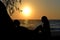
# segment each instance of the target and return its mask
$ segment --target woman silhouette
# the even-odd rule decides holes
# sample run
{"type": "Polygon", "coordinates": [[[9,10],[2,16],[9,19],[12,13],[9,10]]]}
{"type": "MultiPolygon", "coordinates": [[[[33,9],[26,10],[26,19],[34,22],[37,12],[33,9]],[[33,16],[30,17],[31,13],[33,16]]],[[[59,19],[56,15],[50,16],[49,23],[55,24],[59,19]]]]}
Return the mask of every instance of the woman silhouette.
{"type": "Polygon", "coordinates": [[[41,20],[43,24],[42,27],[43,27],[42,32],[43,32],[43,36],[51,37],[50,36],[50,27],[49,22],[46,16],[43,16],[41,20]]]}

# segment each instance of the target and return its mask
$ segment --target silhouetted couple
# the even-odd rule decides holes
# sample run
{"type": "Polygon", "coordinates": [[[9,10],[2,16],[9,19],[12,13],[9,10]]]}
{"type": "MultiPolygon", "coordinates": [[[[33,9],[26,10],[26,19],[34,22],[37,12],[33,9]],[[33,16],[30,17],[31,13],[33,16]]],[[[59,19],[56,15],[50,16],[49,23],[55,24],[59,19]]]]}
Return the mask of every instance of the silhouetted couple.
{"type": "Polygon", "coordinates": [[[50,25],[49,25],[49,22],[46,16],[44,16],[41,18],[42,25],[40,25],[35,30],[30,30],[22,26],[20,26],[20,22],[18,20],[14,20],[14,23],[16,27],[18,32],[22,33],[23,34],[23,37],[25,35],[26,36],[26,34],[29,35],[28,37],[30,36],[33,37],[34,39],[43,39],[44,38],[44,39],[49,39],[51,35],[50,35],[50,25]],[[25,33],[27,33],[25,34],[25,33]],[[29,34],[30,33],[30,34],[29,34]]]}

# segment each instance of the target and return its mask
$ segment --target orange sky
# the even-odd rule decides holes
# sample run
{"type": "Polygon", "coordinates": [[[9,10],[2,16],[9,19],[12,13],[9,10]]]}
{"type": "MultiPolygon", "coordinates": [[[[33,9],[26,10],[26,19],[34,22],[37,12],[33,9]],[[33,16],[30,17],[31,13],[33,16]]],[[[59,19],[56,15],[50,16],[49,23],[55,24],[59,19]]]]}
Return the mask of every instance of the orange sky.
{"type": "Polygon", "coordinates": [[[13,19],[39,19],[43,16],[47,16],[49,20],[50,19],[60,19],[60,4],[59,0],[22,0],[22,2],[21,6],[18,7],[21,9],[27,6],[28,7],[30,8],[32,12],[30,13],[31,15],[26,17],[22,15],[22,13],[18,11],[15,11],[13,15],[12,16],[13,19]]]}

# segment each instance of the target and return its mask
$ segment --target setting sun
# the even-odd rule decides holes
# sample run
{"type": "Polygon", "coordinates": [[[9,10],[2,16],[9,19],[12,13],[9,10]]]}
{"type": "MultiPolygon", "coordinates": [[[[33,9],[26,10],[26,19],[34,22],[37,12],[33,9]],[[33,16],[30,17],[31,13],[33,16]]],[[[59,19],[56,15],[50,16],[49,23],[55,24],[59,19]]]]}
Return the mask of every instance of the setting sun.
{"type": "Polygon", "coordinates": [[[26,16],[30,16],[31,10],[29,7],[24,7],[22,11],[23,15],[26,16]]]}

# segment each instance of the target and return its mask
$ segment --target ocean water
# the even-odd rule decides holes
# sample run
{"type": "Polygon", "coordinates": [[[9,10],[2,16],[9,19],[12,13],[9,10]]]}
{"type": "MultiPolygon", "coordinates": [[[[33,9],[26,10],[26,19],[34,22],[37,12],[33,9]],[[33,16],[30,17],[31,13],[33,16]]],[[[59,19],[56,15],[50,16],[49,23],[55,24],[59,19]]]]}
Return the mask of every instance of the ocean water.
{"type": "Polygon", "coordinates": [[[50,26],[51,30],[60,31],[60,20],[50,20],[49,23],[50,21],[50,26]]]}
{"type": "MultiPolygon", "coordinates": [[[[31,30],[34,30],[37,26],[41,25],[41,21],[39,20],[19,20],[21,24],[20,26],[23,26],[31,30]]],[[[60,20],[49,20],[50,26],[51,35],[54,36],[60,36],[60,20]]]]}

